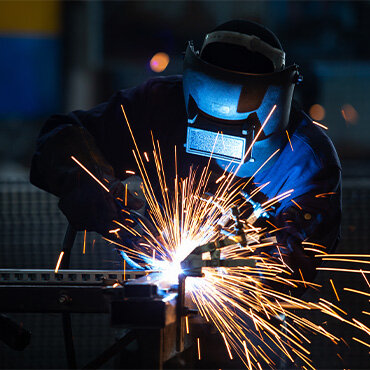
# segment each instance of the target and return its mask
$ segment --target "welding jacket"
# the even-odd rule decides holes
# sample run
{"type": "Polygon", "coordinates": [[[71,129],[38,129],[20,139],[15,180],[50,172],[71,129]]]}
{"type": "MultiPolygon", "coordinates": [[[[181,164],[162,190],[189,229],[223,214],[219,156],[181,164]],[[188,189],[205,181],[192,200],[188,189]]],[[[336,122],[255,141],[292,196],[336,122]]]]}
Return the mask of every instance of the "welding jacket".
{"type": "MultiPolygon", "coordinates": [[[[137,169],[132,153],[133,143],[120,106],[124,108],[141,152],[152,153],[153,149],[151,135],[160,142],[165,171],[169,180],[174,177],[174,146],[176,145],[179,175],[183,177],[187,175],[192,164],[201,168],[207,163],[208,158],[186,153],[183,145],[186,141],[187,119],[182,88],[182,76],[154,78],[139,86],[117,92],[107,101],[88,111],[78,110],[66,115],[53,115],[44,124],[37,142],[37,150],[33,157],[30,178],[33,184],[60,197],[60,206],[70,221],[79,229],[102,231],[87,218],[96,217],[103,223],[115,216],[114,205],[103,190],[70,159],[72,155],[82,163],[99,178],[110,178],[125,179],[128,175],[125,171],[137,169]],[[96,204],[89,208],[88,203],[96,198],[96,204]]],[[[294,188],[292,195],[277,204],[271,212],[270,222],[282,230],[277,233],[278,243],[286,248],[288,262],[297,274],[299,268],[307,281],[314,277],[317,258],[311,249],[316,249],[315,244],[324,245],[326,253],[334,248],[339,238],[341,207],[341,167],[333,145],[322,129],[315,125],[302,111],[292,108],[288,129],[291,142],[281,149],[279,157],[268,170],[260,171],[251,182],[251,191],[259,185],[269,183],[259,194],[269,199],[294,188]]],[[[223,170],[212,162],[213,175],[216,179],[223,170]]]]}

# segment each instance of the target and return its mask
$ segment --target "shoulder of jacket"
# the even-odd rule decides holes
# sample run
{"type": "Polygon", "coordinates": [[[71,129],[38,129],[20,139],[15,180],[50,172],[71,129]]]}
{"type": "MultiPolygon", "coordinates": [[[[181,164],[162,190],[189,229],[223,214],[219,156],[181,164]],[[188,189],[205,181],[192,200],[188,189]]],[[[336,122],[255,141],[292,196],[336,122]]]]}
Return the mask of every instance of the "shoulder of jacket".
{"type": "Polygon", "coordinates": [[[152,78],[146,81],[144,84],[147,88],[162,88],[160,87],[166,88],[170,88],[181,87],[182,89],[182,76],[180,75],[173,75],[169,76],[161,76],[152,78]]]}
{"type": "Polygon", "coordinates": [[[340,161],[333,143],[323,128],[319,127],[304,111],[294,108],[292,108],[290,124],[295,128],[292,134],[292,141],[298,141],[309,151],[313,154],[321,167],[336,166],[341,169],[340,161]]]}

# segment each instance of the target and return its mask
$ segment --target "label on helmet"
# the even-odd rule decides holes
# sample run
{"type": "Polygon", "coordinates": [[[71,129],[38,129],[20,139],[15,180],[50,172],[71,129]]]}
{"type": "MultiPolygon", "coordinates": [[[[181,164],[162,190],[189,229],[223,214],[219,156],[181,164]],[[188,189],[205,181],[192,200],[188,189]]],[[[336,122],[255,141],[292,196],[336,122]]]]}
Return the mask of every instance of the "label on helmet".
{"type": "Polygon", "coordinates": [[[244,159],[246,143],[246,139],[242,137],[228,135],[218,132],[214,132],[202,129],[192,127],[188,127],[187,133],[186,152],[202,156],[234,162],[240,162],[244,159]]]}

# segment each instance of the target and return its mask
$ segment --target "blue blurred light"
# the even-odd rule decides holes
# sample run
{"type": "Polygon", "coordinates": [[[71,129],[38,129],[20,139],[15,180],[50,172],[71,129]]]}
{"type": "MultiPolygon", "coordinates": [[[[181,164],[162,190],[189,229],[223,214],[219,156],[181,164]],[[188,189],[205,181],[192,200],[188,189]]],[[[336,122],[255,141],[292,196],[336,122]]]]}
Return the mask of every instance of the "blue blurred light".
{"type": "Polygon", "coordinates": [[[51,113],[59,109],[60,103],[60,44],[58,39],[50,37],[10,36],[0,36],[0,78],[1,82],[0,87],[0,118],[32,118],[51,113]]]}

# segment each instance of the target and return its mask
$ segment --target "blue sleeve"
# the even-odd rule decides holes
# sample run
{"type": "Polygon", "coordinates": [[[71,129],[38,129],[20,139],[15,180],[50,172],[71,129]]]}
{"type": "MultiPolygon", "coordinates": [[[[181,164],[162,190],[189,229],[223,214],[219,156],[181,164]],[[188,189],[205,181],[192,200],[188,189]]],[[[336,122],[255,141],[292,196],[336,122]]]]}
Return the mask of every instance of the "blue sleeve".
{"type": "Polygon", "coordinates": [[[285,255],[284,260],[294,271],[293,276],[300,280],[302,274],[305,280],[312,282],[316,274],[316,267],[321,263],[320,258],[316,257],[320,252],[329,253],[335,249],[340,237],[341,207],[341,170],[336,165],[321,169],[312,180],[312,185],[310,191],[288,200],[276,215],[275,221],[278,228],[283,228],[277,234],[277,238],[278,244],[285,255]]]}

